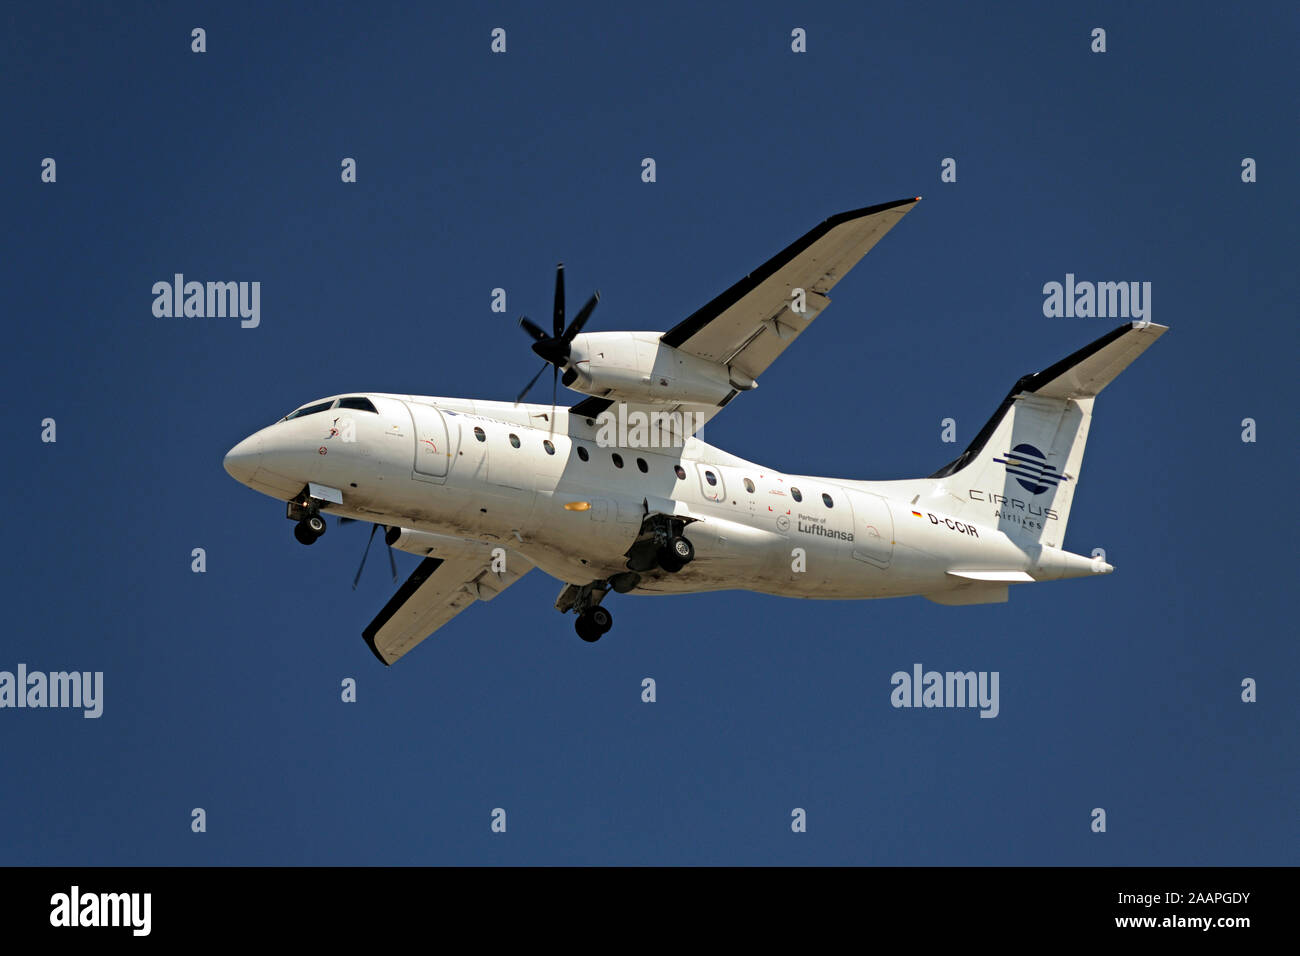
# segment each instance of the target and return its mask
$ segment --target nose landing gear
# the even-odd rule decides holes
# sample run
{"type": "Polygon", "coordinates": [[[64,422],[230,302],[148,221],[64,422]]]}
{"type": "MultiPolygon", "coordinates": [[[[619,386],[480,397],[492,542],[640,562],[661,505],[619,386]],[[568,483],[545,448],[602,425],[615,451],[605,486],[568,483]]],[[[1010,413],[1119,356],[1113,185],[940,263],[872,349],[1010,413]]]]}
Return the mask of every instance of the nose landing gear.
{"type": "Polygon", "coordinates": [[[311,514],[298,522],[294,528],[294,537],[301,543],[305,545],[314,544],[317,539],[324,534],[327,528],[325,520],[318,514],[311,514]]]}
{"type": "Polygon", "coordinates": [[[320,506],[329,502],[318,499],[311,495],[309,486],[295,499],[288,502],[286,517],[297,522],[294,528],[294,535],[297,541],[305,545],[311,545],[327,531],[327,523],[319,512],[320,506]]]}

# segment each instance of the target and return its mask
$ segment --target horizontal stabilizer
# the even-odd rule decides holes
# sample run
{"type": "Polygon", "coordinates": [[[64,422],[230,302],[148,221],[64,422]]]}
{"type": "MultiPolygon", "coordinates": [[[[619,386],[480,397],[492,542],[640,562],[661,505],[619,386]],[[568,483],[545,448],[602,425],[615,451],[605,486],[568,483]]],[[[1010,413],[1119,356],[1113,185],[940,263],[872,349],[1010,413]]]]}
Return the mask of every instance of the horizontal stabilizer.
{"type": "Polygon", "coordinates": [[[950,570],[946,573],[955,577],[976,581],[995,582],[1031,582],[1035,580],[1026,572],[1018,570],[1005,570],[956,571],[950,570]]]}
{"type": "Polygon", "coordinates": [[[1165,332],[1168,327],[1152,324],[1135,322],[1128,326],[1122,326],[1096,342],[1053,366],[1022,381],[1025,390],[1046,398],[1071,399],[1095,396],[1165,332]]]}

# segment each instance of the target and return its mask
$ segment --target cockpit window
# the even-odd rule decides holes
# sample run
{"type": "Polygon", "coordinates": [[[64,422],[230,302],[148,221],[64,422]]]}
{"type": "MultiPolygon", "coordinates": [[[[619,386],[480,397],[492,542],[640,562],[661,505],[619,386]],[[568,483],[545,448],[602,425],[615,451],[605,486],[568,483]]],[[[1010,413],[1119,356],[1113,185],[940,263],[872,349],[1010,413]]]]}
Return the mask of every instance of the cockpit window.
{"type": "Polygon", "coordinates": [[[332,407],[334,402],[330,400],[301,407],[285,416],[285,420],[289,420],[324,411],[332,407]]]}
{"type": "Polygon", "coordinates": [[[377,409],[368,398],[360,397],[344,397],[339,400],[338,405],[339,409],[348,409],[365,411],[377,414],[377,409]]]}

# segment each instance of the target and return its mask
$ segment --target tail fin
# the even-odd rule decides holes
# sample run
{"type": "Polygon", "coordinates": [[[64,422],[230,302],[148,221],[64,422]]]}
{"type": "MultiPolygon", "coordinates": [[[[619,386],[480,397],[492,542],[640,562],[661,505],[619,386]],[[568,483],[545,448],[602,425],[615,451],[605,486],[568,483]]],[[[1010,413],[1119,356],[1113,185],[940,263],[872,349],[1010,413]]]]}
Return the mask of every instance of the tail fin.
{"type": "Polygon", "coordinates": [[[1164,326],[1134,322],[1120,327],[1041,372],[1021,377],[988,423],[959,457],[929,477],[940,480],[934,493],[956,498],[960,506],[949,511],[984,519],[1012,537],[1061,548],[1080,471],[1095,396],[1168,328],[1164,326]]]}

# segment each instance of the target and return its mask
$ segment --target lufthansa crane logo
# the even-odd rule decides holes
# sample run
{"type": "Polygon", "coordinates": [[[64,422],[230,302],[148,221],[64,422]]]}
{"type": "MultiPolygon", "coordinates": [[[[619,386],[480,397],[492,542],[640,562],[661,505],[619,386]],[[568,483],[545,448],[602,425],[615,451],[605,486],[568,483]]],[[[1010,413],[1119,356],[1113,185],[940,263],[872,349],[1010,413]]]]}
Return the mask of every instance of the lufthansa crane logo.
{"type": "Polygon", "coordinates": [[[1047,463],[1045,455],[1033,445],[1022,443],[1015,446],[1007,452],[1005,458],[995,458],[994,461],[1003,464],[1008,474],[1014,476],[1021,487],[1030,493],[1036,495],[1058,486],[1060,482],[1069,480],[1068,476],[1058,473],[1055,467],[1047,463]]]}

